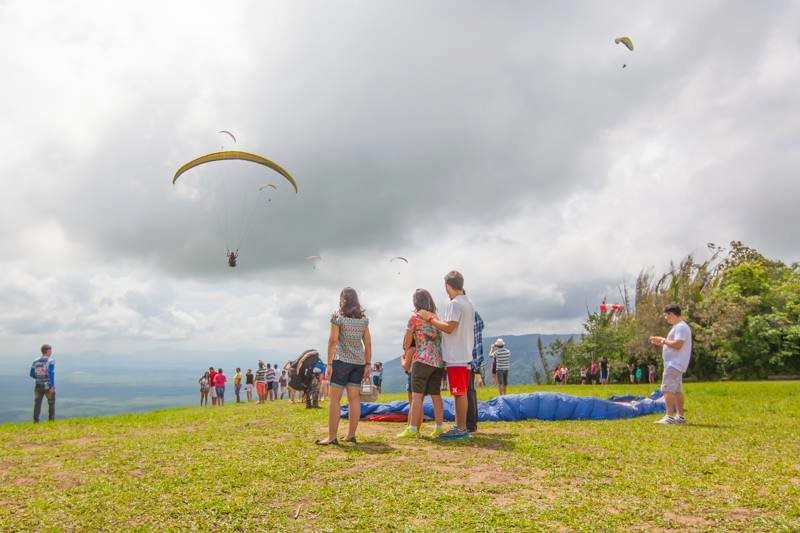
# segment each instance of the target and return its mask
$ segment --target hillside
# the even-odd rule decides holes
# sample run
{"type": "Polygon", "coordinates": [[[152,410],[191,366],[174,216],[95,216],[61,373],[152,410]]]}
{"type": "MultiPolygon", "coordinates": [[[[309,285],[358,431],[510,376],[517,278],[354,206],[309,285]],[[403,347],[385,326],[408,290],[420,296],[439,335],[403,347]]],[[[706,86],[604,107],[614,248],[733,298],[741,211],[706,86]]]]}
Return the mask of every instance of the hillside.
{"type": "MultiPolygon", "coordinates": [[[[797,530],[800,526],[800,441],[800,382],[688,383],[688,426],[655,426],[651,417],[612,421],[526,422],[482,424],[480,433],[472,440],[447,443],[426,438],[406,441],[396,439],[400,424],[363,422],[359,428],[360,444],[318,448],[312,441],[325,432],[325,413],[283,403],[229,405],[223,408],[185,408],[142,414],[68,420],[36,426],[27,423],[0,425],[0,530],[197,530],[358,531],[593,530],[797,530]]],[[[647,386],[576,386],[512,387],[512,393],[535,389],[597,395],[650,392],[647,386]]]]}
{"type": "MultiPolygon", "coordinates": [[[[512,353],[509,380],[510,384],[529,384],[534,383],[534,369],[538,370],[545,377],[548,373],[544,371],[537,349],[537,340],[540,336],[545,348],[556,339],[566,340],[570,337],[578,337],[578,334],[560,334],[550,335],[528,334],[526,335],[502,335],[498,337],[484,337],[484,354],[487,359],[487,372],[490,364],[488,358],[489,348],[497,338],[502,338],[512,353]]],[[[398,357],[384,363],[384,390],[388,392],[401,392],[405,390],[406,376],[400,365],[400,358],[398,357]]],[[[547,362],[548,367],[552,368],[556,361],[548,357],[547,362]]]]}

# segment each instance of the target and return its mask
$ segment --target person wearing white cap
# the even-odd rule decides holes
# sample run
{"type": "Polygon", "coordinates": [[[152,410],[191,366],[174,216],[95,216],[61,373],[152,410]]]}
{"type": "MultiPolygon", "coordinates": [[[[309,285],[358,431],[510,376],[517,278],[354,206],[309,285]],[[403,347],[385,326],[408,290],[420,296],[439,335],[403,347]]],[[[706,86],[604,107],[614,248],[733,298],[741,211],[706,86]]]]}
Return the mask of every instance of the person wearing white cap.
{"type": "Polygon", "coordinates": [[[496,364],[498,389],[500,395],[505,395],[508,383],[508,378],[510,366],[510,357],[511,353],[505,346],[504,340],[502,338],[498,338],[493,345],[490,352],[490,357],[494,358],[496,364]]]}

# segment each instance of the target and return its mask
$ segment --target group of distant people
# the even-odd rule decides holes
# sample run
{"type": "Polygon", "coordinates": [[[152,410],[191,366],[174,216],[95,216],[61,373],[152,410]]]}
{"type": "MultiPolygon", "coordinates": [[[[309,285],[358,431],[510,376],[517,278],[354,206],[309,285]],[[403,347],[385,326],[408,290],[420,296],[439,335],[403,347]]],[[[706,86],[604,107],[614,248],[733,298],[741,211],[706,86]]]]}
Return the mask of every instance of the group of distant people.
{"type": "MultiPolygon", "coordinates": [[[[242,403],[241,391],[244,387],[246,403],[256,399],[260,405],[270,401],[287,399],[291,402],[301,401],[305,395],[302,391],[295,390],[289,384],[289,372],[292,362],[288,362],[281,370],[277,364],[272,364],[259,361],[255,373],[249,367],[244,374],[238,366],[233,377],[234,393],[236,403],[242,403]]],[[[207,406],[210,397],[212,405],[224,407],[227,378],[222,368],[210,367],[198,381],[200,389],[200,406],[207,406]]],[[[328,393],[327,380],[324,374],[320,371],[315,374],[316,382],[312,383],[316,396],[313,407],[318,407],[319,401],[323,400],[328,393]]]]}
{"type": "MultiPolygon", "coordinates": [[[[609,363],[607,357],[603,357],[599,364],[593,360],[589,365],[585,366],[580,369],[580,384],[609,384],[610,380],[609,363]]],[[[629,375],[630,384],[639,384],[644,383],[644,365],[632,362],[625,365],[629,375]]],[[[569,367],[562,365],[558,365],[554,371],[553,376],[553,382],[556,384],[565,384],[569,383],[569,367]]],[[[657,377],[657,366],[653,363],[647,364],[647,372],[648,376],[647,381],[650,384],[655,384],[657,377]]]]}

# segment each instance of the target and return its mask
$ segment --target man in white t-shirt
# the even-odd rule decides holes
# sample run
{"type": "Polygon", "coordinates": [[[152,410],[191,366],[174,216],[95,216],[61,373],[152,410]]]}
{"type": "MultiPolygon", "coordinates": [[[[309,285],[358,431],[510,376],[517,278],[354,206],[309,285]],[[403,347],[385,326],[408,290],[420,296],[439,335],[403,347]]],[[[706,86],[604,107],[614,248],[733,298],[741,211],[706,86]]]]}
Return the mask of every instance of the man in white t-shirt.
{"type": "Polygon", "coordinates": [[[664,318],[672,326],[666,338],[652,335],[649,339],[652,344],[662,347],[662,355],[664,362],[664,368],[661,389],[664,395],[666,406],[666,415],[656,423],[667,425],[687,423],[684,414],[684,400],[682,390],[682,377],[688,368],[691,356],[692,346],[692,336],[690,327],[681,317],[682,312],[680,306],[673,304],[664,308],[664,318]]]}
{"type": "Polygon", "coordinates": [[[462,439],[471,437],[466,427],[467,420],[468,400],[467,394],[471,376],[470,369],[475,338],[474,331],[475,311],[472,303],[464,292],[464,278],[458,271],[451,271],[445,277],[445,289],[450,300],[447,304],[443,320],[436,319],[431,312],[423,310],[417,311],[418,315],[444,333],[442,337],[442,354],[446,367],[449,386],[455,403],[456,419],[454,427],[438,437],[444,439],[462,439]]]}

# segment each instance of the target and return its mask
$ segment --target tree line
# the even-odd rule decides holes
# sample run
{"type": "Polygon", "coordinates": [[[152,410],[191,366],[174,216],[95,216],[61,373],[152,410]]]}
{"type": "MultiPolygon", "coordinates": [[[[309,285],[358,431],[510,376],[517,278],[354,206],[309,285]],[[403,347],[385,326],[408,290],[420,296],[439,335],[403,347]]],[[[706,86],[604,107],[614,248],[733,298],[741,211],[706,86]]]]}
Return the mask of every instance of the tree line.
{"type": "Polygon", "coordinates": [[[710,258],[699,263],[691,254],[659,277],[650,270],[644,270],[637,276],[632,296],[627,284],[619,287],[619,297],[625,306],[622,312],[588,311],[582,336],[564,341],[556,341],[543,349],[539,346],[540,357],[545,361],[544,355],[556,356],[577,375],[577,370],[604,356],[622,373],[622,366],[629,363],[643,365],[661,362],[660,352],[647,342],[650,335],[665,335],[669,329],[660,312],[669,303],[678,303],[693,332],[693,354],[689,374],[699,379],[759,379],[773,375],[800,374],[800,263],[786,264],[765,257],[755,249],[733,240],[727,248],[709,242],[710,258]]]}

